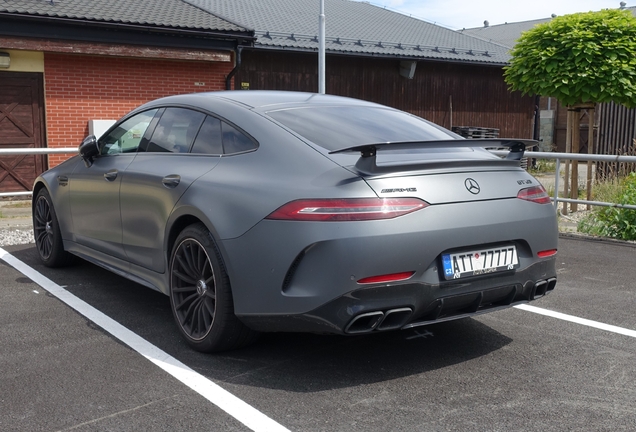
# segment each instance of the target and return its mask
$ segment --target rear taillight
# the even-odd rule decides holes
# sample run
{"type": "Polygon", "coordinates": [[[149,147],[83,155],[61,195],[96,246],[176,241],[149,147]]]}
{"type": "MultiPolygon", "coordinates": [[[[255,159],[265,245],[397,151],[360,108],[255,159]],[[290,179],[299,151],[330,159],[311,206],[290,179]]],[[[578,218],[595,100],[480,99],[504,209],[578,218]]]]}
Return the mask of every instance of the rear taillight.
{"type": "Polygon", "coordinates": [[[550,197],[542,185],[534,186],[529,188],[523,189],[518,192],[517,198],[541,204],[550,204],[551,202],[550,197]]]}
{"type": "Polygon", "coordinates": [[[404,215],[426,207],[430,204],[416,198],[394,198],[390,199],[372,198],[356,198],[352,199],[306,199],[289,202],[270,214],[266,219],[281,220],[314,221],[356,221],[389,219],[404,215]]]}

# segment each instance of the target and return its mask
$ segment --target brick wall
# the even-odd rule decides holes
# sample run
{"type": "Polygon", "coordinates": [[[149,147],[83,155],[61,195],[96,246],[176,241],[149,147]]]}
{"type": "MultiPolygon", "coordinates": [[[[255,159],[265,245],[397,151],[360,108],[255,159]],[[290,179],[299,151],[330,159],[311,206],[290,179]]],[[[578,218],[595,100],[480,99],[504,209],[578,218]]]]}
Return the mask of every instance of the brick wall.
{"type": "MultiPolygon", "coordinates": [[[[88,133],[88,121],[95,119],[117,119],[141,104],[154,99],[168,95],[208,91],[224,90],[226,77],[233,68],[233,64],[229,62],[219,63],[169,60],[137,59],[114,57],[44,53],[47,145],[52,148],[59,147],[76,147],[88,133]],[[195,85],[195,81],[206,85],[195,85]]],[[[49,167],[53,167],[66,159],[68,155],[49,155],[49,167]]]]}

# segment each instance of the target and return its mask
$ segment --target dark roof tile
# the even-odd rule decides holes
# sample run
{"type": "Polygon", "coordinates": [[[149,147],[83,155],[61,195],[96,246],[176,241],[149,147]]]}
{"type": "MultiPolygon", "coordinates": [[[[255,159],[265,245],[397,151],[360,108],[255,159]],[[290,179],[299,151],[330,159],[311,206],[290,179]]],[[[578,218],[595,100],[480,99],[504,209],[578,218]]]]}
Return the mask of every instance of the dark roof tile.
{"type": "Polygon", "coordinates": [[[191,29],[230,32],[245,32],[246,28],[221,18],[185,2],[181,0],[34,0],[1,0],[0,5],[0,12],[24,15],[64,18],[78,20],[144,25],[172,28],[191,29]]]}
{"type": "MultiPolygon", "coordinates": [[[[370,55],[436,59],[503,64],[509,60],[507,48],[464,34],[367,3],[349,0],[325,0],[326,30],[326,48],[328,52],[344,52],[370,55]]],[[[319,3],[315,0],[184,0],[227,19],[255,29],[257,38],[256,46],[277,48],[317,50],[319,3]]]]}
{"type": "MultiPolygon", "coordinates": [[[[483,27],[465,29],[458,32],[480,38],[483,40],[503,45],[511,48],[515,45],[521,34],[539,24],[549,22],[552,18],[546,18],[542,19],[532,20],[527,21],[508,23],[483,27]]],[[[636,7],[629,7],[625,9],[630,11],[636,17],[636,7]]]]}

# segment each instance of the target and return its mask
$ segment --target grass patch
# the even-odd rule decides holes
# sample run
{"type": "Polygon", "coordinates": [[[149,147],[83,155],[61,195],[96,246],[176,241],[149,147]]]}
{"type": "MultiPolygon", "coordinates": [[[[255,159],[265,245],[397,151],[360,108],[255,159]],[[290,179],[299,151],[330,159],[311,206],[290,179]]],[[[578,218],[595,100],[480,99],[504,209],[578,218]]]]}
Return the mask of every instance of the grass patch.
{"type": "Polygon", "coordinates": [[[533,175],[544,174],[554,174],[556,170],[556,162],[552,160],[538,159],[536,162],[535,166],[528,168],[528,172],[533,175]]]}
{"type": "Polygon", "coordinates": [[[14,201],[0,201],[0,219],[3,219],[15,217],[14,213],[23,214],[23,211],[18,211],[21,209],[31,209],[31,200],[18,200],[14,201]]]}
{"type": "Polygon", "coordinates": [[[16,201],[9,204],[2,206],[5,208],[30,208],[31,206],[31,201],[27,200],[23,200],[25,201],[16,201]]]}
{"type": "MultiPolygon", "coordinates": [[[[596,207],[590,214],[580,220],[577,228],[579,232],[600,236],[614,238],[622,240],[636,240],[636,210],[607,207],[596,207]]],[[[621,179],[600,183],[596,185],[593,191],[594,200],[621,204],[626,205],[636,205],[636,173],[630,173],[628,176],[621,179]]]]}
{"type": "Polygon", "coordinates": [[[620,196],[626,179],[618,180],[620,179],[613,179],[613,180],[596,183],[594,183],[592,191],[592,198],[594,201],[609,202],[618,202],[616,201],[620,196]]]}

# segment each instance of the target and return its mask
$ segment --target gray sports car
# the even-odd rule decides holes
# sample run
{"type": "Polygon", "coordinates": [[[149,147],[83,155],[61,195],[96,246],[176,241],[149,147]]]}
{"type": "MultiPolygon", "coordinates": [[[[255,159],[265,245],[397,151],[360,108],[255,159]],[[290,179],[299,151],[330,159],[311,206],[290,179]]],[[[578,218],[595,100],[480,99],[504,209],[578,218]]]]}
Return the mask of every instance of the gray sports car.
{"type": "Polygon", "coordinates": [[[293,92],[237,91],[171,96],[147,103],[122,118],[98,140],[90,135],[79,147],[79,155],[42,174],[33,185],[33,216],[37,251],[45,266],[62,266],[77,256],[168,295],[179,330],[196,351],[218,351],[240,347],[252,341],[258,332],[285,331],[355,334],[410,328],[483,313],[538,299],[556,287],[557,224],[555,211],[543,186],[518,165],[526,146],[535,142],[517,139],[468,140],[416,116],[384,106],[342,97],[293,92]],[[485,147],[509,148],[506,159],[491,154],[485,147]]]}

